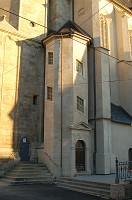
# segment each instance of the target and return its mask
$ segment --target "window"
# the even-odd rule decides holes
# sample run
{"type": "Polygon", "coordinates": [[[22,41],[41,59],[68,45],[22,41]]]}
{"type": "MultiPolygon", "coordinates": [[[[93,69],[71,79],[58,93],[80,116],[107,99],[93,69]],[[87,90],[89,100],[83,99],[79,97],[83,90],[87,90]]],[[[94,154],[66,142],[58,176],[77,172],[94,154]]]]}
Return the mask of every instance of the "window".
{"type": "Polygon", "coordinates": [[[108,25],[107,20],[101,13],[100,18],[100,27],[101,41],[101,46],[108,49],[109,48],[108,45],[109,47],[108,42],[108,25]]]}
{"type": "Polygon", "coordinates": [[[38,101],[38,96],[37,95],[33,95],[33,105],[37,105],[38,101]]]}
{"type": "Polygon", "coordinates": [[[78,60],[76,60],[76,70],[79,74],[83,76],[83,63],[78,60]]]}
{"type": "Polygon", "coordinates": [[[48,52],[48,64],[52,65],[53,63],[53,52],[48,52]]]}
{"type": "Polygon", "coordinates": [[[48,85],[47,90],[47,100],[52,101],[53,98],[53,94],[52,87],[49,87],[48,85]]]}
{"type": "Polygon", "coordinates": [[[80,98],[82,97],[77,96],[77,110],[83,113],[84,113],[84,99],[80,98]]]}

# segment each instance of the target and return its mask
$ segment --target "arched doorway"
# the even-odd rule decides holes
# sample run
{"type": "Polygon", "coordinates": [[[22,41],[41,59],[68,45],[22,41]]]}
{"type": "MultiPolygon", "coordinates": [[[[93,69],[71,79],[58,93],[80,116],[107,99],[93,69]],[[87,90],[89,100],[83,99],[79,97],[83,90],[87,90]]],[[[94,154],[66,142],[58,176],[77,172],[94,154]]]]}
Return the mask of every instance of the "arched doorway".
{"type": "Polygon", "coordinates": [[[79,171],[85,171],[85,144],[82,140],[78,140],[75,147],[76,149],[76,170],[79,171]]]}
{"type": "Polygon", "coordinates": [[[20,153],[21,161],[28,161],[29,159],[29,143],[26,137],[23,137],[20,142],[20,153]]]}
{"type": "Polygon", "coordinates": [[[129,148],[128,152],[129,164],[129,169],[132,170],[132,148],[129,148]]]}

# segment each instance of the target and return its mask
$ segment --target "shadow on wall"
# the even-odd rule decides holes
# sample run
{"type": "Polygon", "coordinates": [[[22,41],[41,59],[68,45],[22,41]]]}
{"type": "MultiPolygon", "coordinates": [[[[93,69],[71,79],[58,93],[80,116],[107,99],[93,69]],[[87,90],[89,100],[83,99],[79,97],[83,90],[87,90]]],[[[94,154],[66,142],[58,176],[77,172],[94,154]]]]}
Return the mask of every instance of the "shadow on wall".
{"type": "Polygon", "coordinates": [[[42,45],[39,43],[35,42],[35,39],[37,42],[37,38],[31,38],[33,39],[20,41],[16,43],[18,47],[18,54],[16,76],[15,85],[16,83],[15,100],[15,105],[9,115],[11,119],[12,119],[14,123],[13,130],[13,142],[12,146],[15,153],[17,153],[21,158],[21,160],[25,160],[36,159],[37,155],[36,154],[36,145],[43,141],[43,118],[44,84],[44,55],[43,57],[44,51],[42,45]]]}

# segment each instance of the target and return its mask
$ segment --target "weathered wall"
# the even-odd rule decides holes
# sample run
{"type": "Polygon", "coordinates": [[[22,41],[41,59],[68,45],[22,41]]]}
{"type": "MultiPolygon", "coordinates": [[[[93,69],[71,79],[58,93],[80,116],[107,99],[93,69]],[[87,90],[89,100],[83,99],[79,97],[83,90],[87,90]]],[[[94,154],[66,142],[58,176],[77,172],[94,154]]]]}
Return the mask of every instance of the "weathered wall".
{"type": "Polygon", "coordinates": [[[3,45],[1,46],[3,53],[1,56],[1,73],[2,77],[1,82],[1,144],[0,146],[5,148],[6,150],[10,149],[20,151],[19,144],[21,136],[27,136],[31,145],[32,142],[39,142],[39,134],[42,130],[41,129],[42,124],[41,123],[41,116],[40,109],[42,98],[41,94],[43,89],[37,88],[43,85],[43,80],[41,80],[41,75],[43,71],[42,59],[43,51],[42,47],[34,44],[35,43],[30,42],[18,41],[18,38],[8,36],[8,35],[1,34],[2,42],[3,45]],[[38,105],[33,105],[33,95],[38,95],[38,105]],[[30,45],[30,50],[28,49],[30,45]]]}
{"type": "Polygon", "coordinates": [[[0,10],[0,16],[6,15],[6,18],[9,24],[10,23],[14,28],[18,29],[19,22],[19,18],[18,14],[19,16],[19,12],[20,6],[19,8],[20,4],[20,0],[8,0],[4,1],[6,0],[1,0],[0,3],[0,7],[5,10],[0,10]],[[11,13],[15,13],[17,15],[15,15],[11,13]]]}
{"type": "Polygon", "coordinates": [[[117,157],[119,161],[126,161],[130,160],[128,158],[128,152],[129,148],[132,148],[132,139],[131,135],[132,131],[132,127],[129,125],[122,124],[118,123],[112,123],[111,131],[112,141],[112,150],[113,154],[117,157]]]}
{"type": "Polygon", "coordinates": [[[0,46],[1,51],[0,60],[1,64],[0,71],[1,76],[0,81],[0,131],[0,138],[1,136],[0,145],[0,156],[9,156],[13,151],[20,153],[20,139],[23,137],[27,137],[29,141],[30,145],[30,150],[29,155],[31,159],[36,156],[34,151],[36,144],[42,141],[43,135],[43,96],[44,78],[43,80],[44,72],[44,53],[43,48],[36,38],[29,40],[28,36],[24,38],[22,34],[11,27],[4,19],[0,24],[0,37],[1,35],[0,46]],[[37,105],[33,105],[33,96],[37,96],[37,105]]]}
{"type": "Polygon", "coordinates": [[[72,17],[71,14],[71,1],[67,0],[50,0],[49,3],[49,28],[52,30],[57,30],[63,26],[65,22],[66,23],[69,19],[70,21],[72,17]]]}

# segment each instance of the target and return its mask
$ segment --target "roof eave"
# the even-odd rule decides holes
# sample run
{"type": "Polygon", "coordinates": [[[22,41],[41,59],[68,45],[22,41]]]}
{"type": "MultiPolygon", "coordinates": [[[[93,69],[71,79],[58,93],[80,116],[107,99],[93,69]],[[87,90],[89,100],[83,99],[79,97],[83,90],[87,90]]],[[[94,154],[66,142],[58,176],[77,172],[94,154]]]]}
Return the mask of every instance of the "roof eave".
{"type": "Polygon", "coordinates": [[[45,45],[48,41],[56,38],[57,37],[65,37],[70,38],[74,36],[86,41],[87,43],[88,41],[88,45],[92,39],[89,37],[81,34],[77,32],[66,32],[64,33],[53,33],[42,40],[42,43],[45,45]]]}
{"type": "Polygon", "coordinates": [[[124,11],[130,15],[132,15],[132,11],[127,7],[124,5],[120,3],[115,0],[106,0],[111,3],[112,3],[119,8],[124,9],[122,10],[126,10],[124,11]]]}

